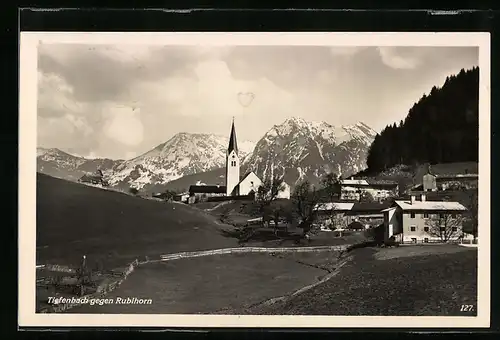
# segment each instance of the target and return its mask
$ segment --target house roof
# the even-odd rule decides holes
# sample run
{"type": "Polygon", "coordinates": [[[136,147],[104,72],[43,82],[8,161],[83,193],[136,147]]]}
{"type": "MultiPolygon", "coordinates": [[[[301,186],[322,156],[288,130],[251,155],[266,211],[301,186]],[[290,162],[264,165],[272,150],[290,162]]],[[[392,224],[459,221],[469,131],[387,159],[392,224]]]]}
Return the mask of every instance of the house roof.
{"type": "Polygon", "coordinates": [[[348,226],[349,228],[356,229],[363,229],[366,227],[363,224],[358,221],[355,221],[351,222],[348,226]]]}
{"type": "Polygon", "coordinates": [[[394,181],[379,179],[367,179],[368,185],[381,186],[389,186],[394,187],[398,186],[398,183],[394,181]]]}
{"type": "Polygon", "coordinates": [[[340,181],[341,185],[358,185],[367,186],[369,185],[367,181],[368,180],[362,179],[345,179],[340,181]]]}
{"type": "Polygon", "coordinates": [[[357,212],[378,212],[380,213],[383,209],[387,208],[392,204],[388,201],[383,201],[385,202],[358,202],[354,203],[352,210],[352,211],[357,212]]]}
{"type": "Polygon", "coordinates": [[[404,210],[412,211],[416,210],[423,211],[465,211],[467,210],[463,205],[458,202],[440,201],[416,201],[412,203],[408,200],[396,200],[395,204],[404,210]]]}
{"type": "Polygon", "coordinates": [[[190,194],[191,193],[226,193],[226,186],[206,185],[191,185],[189,189],[190,194]]]}
{"type": "Polygon", "coordinates": [[[388,180],[369,178],[365,179],[349,179],[341,180],[341,185],[352,186],[386,186],[395,187],[398,185],[397,182],[392,181],[388,180]]]}
{"type": "Polygon", "coordinates": [[[236,137],[235,128],[234,124],[234,120],[233,119],[232,125],[231,132],[230,136],[228,149],[228,153],[232,152],[233,150],[238,154],[237,142],[236,137]]]}
{"type": "Polygon", "coordinates": [[[446,174],[444,175],[440,175],[436,176],[436,180],[438,181],[453,180],[458,180],[456,181],[471,179],[478,179],[478,174],[446,174]]]}

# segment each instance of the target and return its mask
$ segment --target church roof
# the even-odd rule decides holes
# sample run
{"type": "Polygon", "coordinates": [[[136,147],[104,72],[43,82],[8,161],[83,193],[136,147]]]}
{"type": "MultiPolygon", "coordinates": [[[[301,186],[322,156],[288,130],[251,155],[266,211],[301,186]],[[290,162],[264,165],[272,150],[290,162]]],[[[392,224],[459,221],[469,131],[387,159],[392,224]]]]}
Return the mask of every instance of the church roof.
{"type": "Polygon", "coordinates": [[[191,193],[226,193],[226,186],[206,185],[191,185],[189,189],[190,194],[191,193]]]}
{"type": "Polygon", "coordinates": [[[234,150],[238,155],[238,152],[236,136],[234,122],[234,120],[233,120],[231,132],[230,136],[228,149],[228,153],[232,152],[234,150]]]}

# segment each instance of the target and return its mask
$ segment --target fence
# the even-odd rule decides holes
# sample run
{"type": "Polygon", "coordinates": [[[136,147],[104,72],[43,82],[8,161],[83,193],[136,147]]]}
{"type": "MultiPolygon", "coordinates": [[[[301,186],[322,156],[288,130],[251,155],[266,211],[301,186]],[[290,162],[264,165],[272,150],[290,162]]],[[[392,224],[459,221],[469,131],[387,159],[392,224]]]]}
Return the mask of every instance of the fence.
{"type": "Polygon", "coordinates": [[[340,245],[336,246],[328,246],[306,247],[273,248],[255,247],[233,248],[228,248],[212,250],[192,252],[186,252],[173,254],[161,255],[161,261],[167,261],[185,258],[190,258],[206,256],[213,255],[234,254],[251,253],[271,253],[294,252],[309,252],[332,251],[343,251],[347,250],[350,245],[340,245]]]}
{"type": "Polygon", "coordinates": [[[122,284],[125,279],[132,273],[139,264],[137,259],[129,264],[125,271],[121,272],[121,278],[119,279],[98,287],[97,291],[95,293],[82,296],[75,298],[75,302],[71,302],[60,304],[56,306],[47,307],[40,310],[40,313],[59,313],[65,311],[81,304],[80,300],[85,299],[89,299],[101,298],[108,294],[122,284]]]}

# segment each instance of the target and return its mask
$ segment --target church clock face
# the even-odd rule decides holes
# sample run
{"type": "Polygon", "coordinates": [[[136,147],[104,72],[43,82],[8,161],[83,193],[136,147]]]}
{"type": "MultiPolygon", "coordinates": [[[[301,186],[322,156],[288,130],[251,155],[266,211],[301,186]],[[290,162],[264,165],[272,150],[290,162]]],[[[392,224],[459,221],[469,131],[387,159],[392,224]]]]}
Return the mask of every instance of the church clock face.
{"type": "Polygon", "coordinates": [[[234,160],[235,156],[235,155],[233,155],[232,157],[234,160]]]}

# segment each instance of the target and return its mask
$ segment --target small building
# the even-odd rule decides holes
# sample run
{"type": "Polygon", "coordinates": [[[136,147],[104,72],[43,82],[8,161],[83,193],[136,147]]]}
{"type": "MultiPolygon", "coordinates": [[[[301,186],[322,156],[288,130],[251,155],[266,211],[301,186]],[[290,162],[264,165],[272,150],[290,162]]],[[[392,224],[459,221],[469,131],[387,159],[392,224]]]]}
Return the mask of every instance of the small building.
{"type": "Polygon", "coordinates": [[[358,202],[354,203],[352,208],[347,214],[350,219],[350,223],[353,221],[357,221],[361,223],[365,226],[365,229],[377,226],[383,223],[384,219],[384,215],[382,211],[387,208],[392,204],[388,201],[384,201],[382,202],[358,202]]]}
{"type": "Polygon", "coordinates": [[[176,201],[186,203],[188,202],[189,194],[190,196],[189,192],[185,192],[185,193],[178,194],[174,196],[174,201],[176,201]]]}
{"type": "Polygon", "coordinates": [[[412,191],[420,191],[429,192],[470,189],[478,189],[478,174],[466,172],[464,173],[436,173],[431,170],[431,166],[429,166],[426,173],[422,177],[421,182],[417,180],[415,184],[409,189],[412,191]]]}
{"type": "Polygon", "coordinates": [[[291,195],[291,190],[290,185],[289,185],[285,182],[284,181],[281,185],[280,190],[278,194],[278,199],[290,199],[291,195]]]}
{"type": "Polygon", "coordinates": [[[329,203],[320,203],[316,205],[315,209],[317,212],[319,222],[329,226],[340,223],[340,219],[344,225],[351,223],[351,218],[348,214],[351,210],[355,202],[331,202],[329,203]]]}
{"type": "Polygon", "coordinates": [[[347,227],[348,230],[357,230],[355,231],[363,230],[365,229],[365,225],[358,221],[352,221],[347,227]]]}
{"type": "MultiPolygon", "coordinates": [[[[195,197],[194,202],[203,201],[209,197],[215,197],[226,196],[226,186],[214,185],[191,185],[189,188],[189,197],[195,197]]],[[[193,199],[189,199],[189,203],[193,203],[193,199]]]]}
{"type": "Polygon", "coordinates": [[[428,201],[425,194],[421,194],[419,201],[415,195],[411,195],[409,200],[395,200],[392,206],[383,210],[385,235],[386,240],[394,236],[396,241],[403,243],[452,242],[470,238],[473,236],[463,232],[462,217],[467,210],[463,205],[458,202],[442,201],[428,201]]]}

